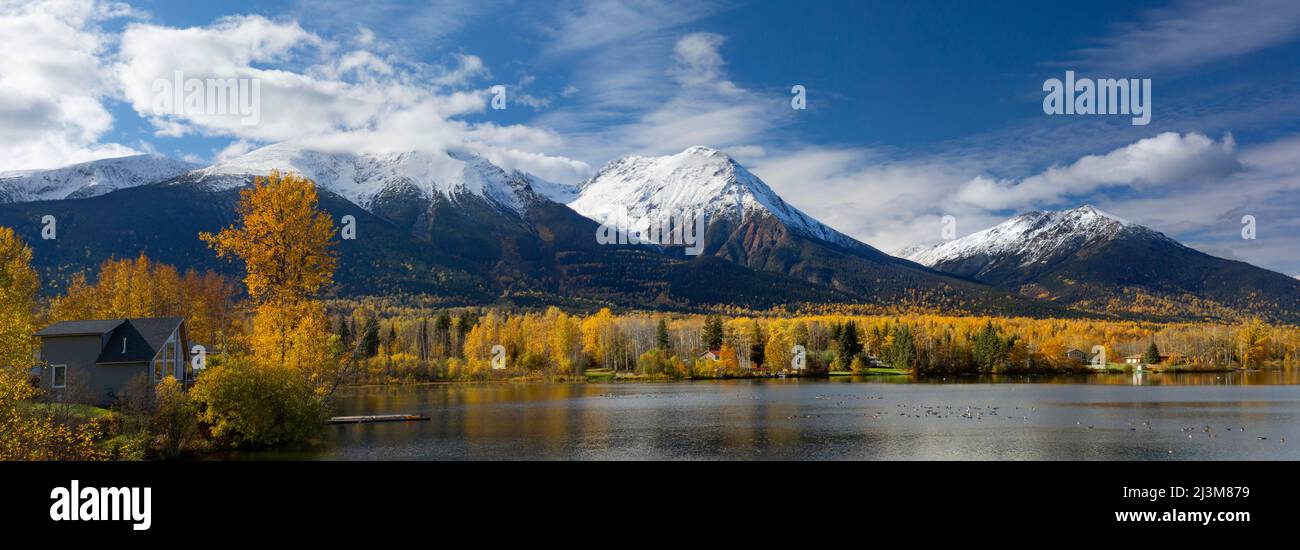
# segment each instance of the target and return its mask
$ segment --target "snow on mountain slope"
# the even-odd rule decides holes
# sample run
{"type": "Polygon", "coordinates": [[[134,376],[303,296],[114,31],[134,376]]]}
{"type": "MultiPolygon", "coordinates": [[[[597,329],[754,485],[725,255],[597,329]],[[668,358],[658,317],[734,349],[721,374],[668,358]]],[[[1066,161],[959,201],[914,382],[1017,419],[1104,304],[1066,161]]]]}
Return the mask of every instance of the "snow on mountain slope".
{"type": "Polygon", "coordinates": [[[1123,234],[1137,234],[1172,241],[1158,232],[1104,212],[1089,205],[1063,211],[1033,211],[1015,217],[994,227],[932,247],[902,251],[906,259],[931,267],[978,258],[996,260],[1013,260],[1022,266],[1028,266],[1071,253],[1090,244],[1112,239],[1123,234]]]}
{"type": "Polygon", "coordinates": [[[424,199],[442,195],[454,201],[465,193],[481,197],[521,214],[535,194],[531,187],[535,182],[541,186],[552,185],[520,171],[507,172],[480,156],[456,152],[439,153],[422,151],[376,154],[335,153],[307,150],[285,144],[274,144],[190,173],[185,179],[218,189],[243,186],[249,177],[267,175],[273,170],[298,173],[313,180],[319,187],[333,192],[368,210],[375,200],[385,194],[404,189],[415,189],[424,199]]]}
{"type": "Polygon", "coordinates": [[[678,215],[684,212],[703,213],[708,221],[720,217],[742,222],[755,215],[771,215],[790,228],[807,236],[842,245],[861,246],[853,239],[823,224],[785,202],[765,183],[723,152],[703,146],[694,146],[674,155],[659,157],[628,156],[612,162],[580,187],[580,194],[567,205],[583,215],[598,221],[613,220],[620,208],[625,208],[630,220],[646,217],[678,215]]]}
{"type": "Polygon", "coordinates": [[[0,173],[0,203],[22,202],[84,198],[100,195],[119,189],[160,182],[182,175],[198,167],[193,164],[156,155],[136,155],[124,157],[104,159],[71,165],[57,169],[16,171],[0,173]]]}

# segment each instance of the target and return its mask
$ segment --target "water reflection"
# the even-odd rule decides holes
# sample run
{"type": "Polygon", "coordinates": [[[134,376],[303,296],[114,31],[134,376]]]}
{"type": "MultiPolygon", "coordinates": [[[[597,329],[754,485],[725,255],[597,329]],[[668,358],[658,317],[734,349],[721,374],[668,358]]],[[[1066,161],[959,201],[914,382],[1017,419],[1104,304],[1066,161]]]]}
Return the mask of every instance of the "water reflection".
{"type": "Polygon", "coordinates": [[[1300,459],[1300,390],[1295,370],[1258,372],[1109,374],[1078,377],[1006,376],[930,378],[889,377],[614,384],[456,384],[349,389],[339,400],[339,415],[420,412],[433,418],[428,422],[331,426],[328,440],[314,447],[231,454],[220,458],[361,460],[634,459],[659,460],[736,459],[832,460],[839,459],[1010,460],[1300,459]]]}

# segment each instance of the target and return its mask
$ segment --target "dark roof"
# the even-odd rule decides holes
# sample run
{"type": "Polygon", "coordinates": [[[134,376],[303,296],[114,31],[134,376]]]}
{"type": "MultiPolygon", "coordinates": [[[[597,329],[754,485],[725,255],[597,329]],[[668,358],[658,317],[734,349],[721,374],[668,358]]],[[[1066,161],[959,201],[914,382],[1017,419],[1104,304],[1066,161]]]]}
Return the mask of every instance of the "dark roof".
{"type": "Polygon", "coordinates": [[[125,321],[121,319],[113,320],[89,320],[67,321],[56,323],[39,331],[34,335],[42,337],[101,335],[110,332],[125,321]]]}
{"type": "Polygon", "coordinates": [[[168,338],[182,324],[183,318],[174,318],[125,319],[114,331],[96,362],[101,363],[149,362],[165,344],[168,338]],[[124,354],[121,343],[125,337],[127,343],[124,354]]]}

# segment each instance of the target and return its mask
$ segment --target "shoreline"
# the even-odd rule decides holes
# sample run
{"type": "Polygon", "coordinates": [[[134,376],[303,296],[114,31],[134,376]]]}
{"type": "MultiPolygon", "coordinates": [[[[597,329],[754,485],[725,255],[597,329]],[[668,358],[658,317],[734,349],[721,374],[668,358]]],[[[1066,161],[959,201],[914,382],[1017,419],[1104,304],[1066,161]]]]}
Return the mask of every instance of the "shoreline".
{"type": "Polygon", "coordinates": [[[583,377],[522,377],[451,380],[411,381],[398,381],[390,383],[346,385],[339,387],[351,389],[496,383],[521,384],[560,384],[615,383],[622,384],[692,382],[736,380],[776,380],[793,379],[828,380],[852,378],[879,378],[894,379],[905,377],[920,380],[942,380],[951,378],[1006,377],[1055,377],[1064,376],[1085,378],[1098,375],[1169,374],[1174,375],[1199,374],[1257,373],[1290,370],[1284,367],[1261,369],[1234,369],[1191,370],[1177,369],[1173,370],[1091,369],[1076,371],[1034,371],[954,373],[924,373],[920,374],[893,369],[874,369],[878,372],[859,373],[839,371],[817,374],[762,374],[746,376],[672,378],[640,375],[583,377]]]}

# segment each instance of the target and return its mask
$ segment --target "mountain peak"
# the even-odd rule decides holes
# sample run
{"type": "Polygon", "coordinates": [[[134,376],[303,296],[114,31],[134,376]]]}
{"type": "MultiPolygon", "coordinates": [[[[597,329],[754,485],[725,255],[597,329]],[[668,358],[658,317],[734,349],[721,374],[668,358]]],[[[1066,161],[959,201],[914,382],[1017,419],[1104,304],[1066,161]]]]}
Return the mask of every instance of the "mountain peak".
{"type": "Polygon", "coordinates": [[[1067,212],[1070,214],[1081,217],[1087,217],[1094,216],[1108,219],[1129,226],[1137,225],[1125,219],[1097,208],[1090,204],[1085,204],[1067,212]]]}
{"type": "Polygon", "coordinates": [[[715,157],[731,161],[731,157],[722,151],[707,146],[699,145],[695,145],[684,150],[678,155],[687,156],[715,157]]]}
{"type": "Polygon", "coordinates": [[[809,236],[847,246],[863,246],[851,238],[834,230],[788,204],[764,182],[723,152],[704,146],[692,146],[677,154],[657,157],[627,156],[611,162],[580,187],[581,192],[568,206],[586,217],[598,220],[613,219],[620,209],[625,210],[630,219],[675,215],[688,212],[704,215],[709,222],[724,219],[739,223],[758,215],[770,215],[793,230],[809,236]]]}
{"type": "Polygon", "coordinates": [[[1089,204],[1071,210],[1026,212],[988,229],[932,247],[919,249],[908,249],[907,259],[932,267],[958,261],[970,261],[974,258],[1017,258],[1021,265],[1030,265],[1044,262],[1051,258],[1070,253],[1092,243],[1113,239],[1123,235],[1139,233],[1150,237],[1170,240],[1158,232],[1103,211],[1089,204]]]}
{"type": "Polygon", "coordinates": [[[320,187],[335,193],[368,210],[377,198],[399,194],[415,194],[428,200],[441,195],[453,200],[467,194],[486,198],[515,212],[521,212],[528,204],[533,178],[518,171],[508,172],[476,153],[464,151],[434,151],[416,150],[380,153],[331,152],[305,149],[286,142],[267,146],[194,172],[193,179],[210,186],[223,187],[243,186],[252,176],[264,176],[274,170],[297,173],[314,181],[320,187]]]}

